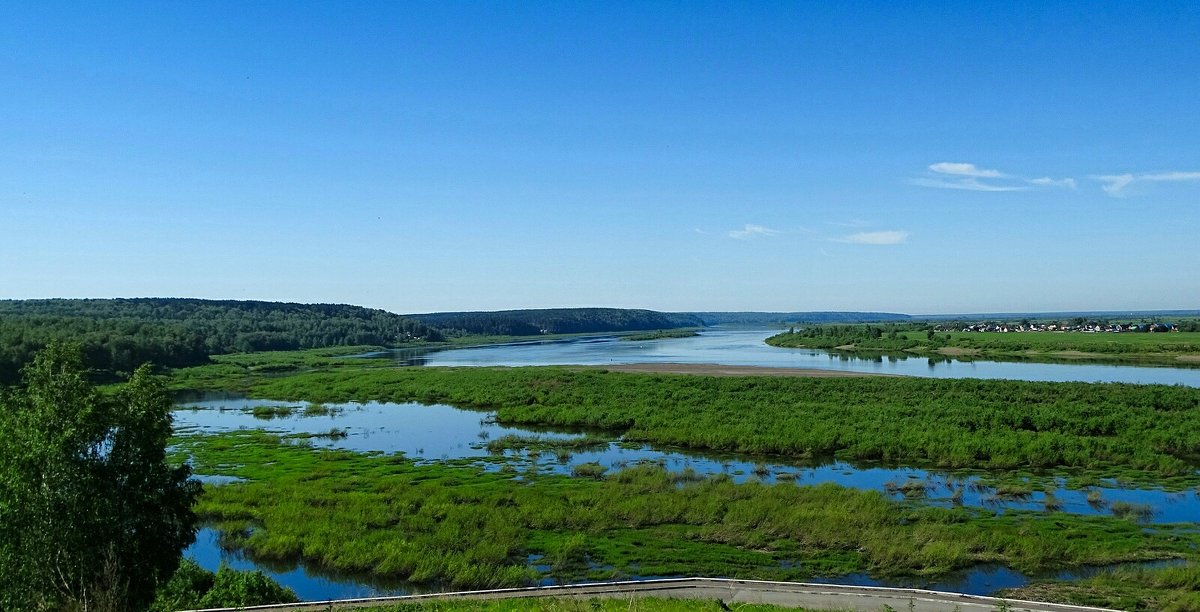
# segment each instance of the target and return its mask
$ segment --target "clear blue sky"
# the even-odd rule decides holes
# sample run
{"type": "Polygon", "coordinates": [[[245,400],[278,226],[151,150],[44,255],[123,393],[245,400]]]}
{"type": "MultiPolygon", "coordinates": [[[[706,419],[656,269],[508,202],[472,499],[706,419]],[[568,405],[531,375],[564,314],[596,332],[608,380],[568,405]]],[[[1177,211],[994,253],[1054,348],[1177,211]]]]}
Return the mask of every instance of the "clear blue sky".
{"type": "Polygon", "coordinates": [[[914,313],[1200,308],[1200,5],[1192,3],[598,2],[203,2],[118,3],[7,2],[0,14],[0,298],[172,296],[354,303],[402,312],[592,305],[681,310],[884,310],[914,313]]]}

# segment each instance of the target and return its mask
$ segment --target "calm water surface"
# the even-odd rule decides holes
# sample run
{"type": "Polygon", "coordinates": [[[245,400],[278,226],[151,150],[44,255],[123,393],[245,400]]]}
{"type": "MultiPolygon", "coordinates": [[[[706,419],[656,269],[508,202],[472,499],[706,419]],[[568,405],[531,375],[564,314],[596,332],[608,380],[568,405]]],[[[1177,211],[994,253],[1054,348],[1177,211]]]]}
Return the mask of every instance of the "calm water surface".
{"type": "Polygon", "coordinates": [[[1036,381],[1063,381],[1177,384],[1200,387],[1200,369],[1190,368],[982,361],[965,361],[952,359],[902,356],[854,357],[848,354],[808,349],[787,349],[766,345],[762,340],[780,331],[772,329],[711,329],[691,338],[630,341],[610,337],[594,337],[555,341],[519,343],[438,351],[417,355],[408,350],[400,359],[411,365],[459,366],[609,365],[643,363],[682,363],[827,369],[841,371],[946,378],[1010,379],[1036,381]]]}

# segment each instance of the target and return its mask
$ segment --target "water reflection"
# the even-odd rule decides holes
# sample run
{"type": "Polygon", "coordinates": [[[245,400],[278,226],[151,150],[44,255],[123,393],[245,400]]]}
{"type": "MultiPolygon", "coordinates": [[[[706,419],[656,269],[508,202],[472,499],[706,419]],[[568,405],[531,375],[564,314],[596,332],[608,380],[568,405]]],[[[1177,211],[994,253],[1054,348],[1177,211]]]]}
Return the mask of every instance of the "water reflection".
{"type": "Polygon", "coordinates": [[[281,584],[291,588],[302,601],[313,601],[410,594],[416,592],[405,582],[380,580],[366,575],[350,575],[306,568],[304,564],[253,560],[241,552],[221,548],[219,544],[219,532],[210,526],[198,530],[196,542],[184,551],[184,555],[209,571],[216,571],[222,564],[241,571],[259,570],[281,584]]]}

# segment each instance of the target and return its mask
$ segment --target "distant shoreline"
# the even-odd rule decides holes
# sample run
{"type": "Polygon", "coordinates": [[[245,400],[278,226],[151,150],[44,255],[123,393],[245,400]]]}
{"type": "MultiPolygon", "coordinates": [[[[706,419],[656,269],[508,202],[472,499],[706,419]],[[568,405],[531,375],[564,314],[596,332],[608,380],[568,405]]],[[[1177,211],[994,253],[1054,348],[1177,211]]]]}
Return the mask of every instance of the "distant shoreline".
{"type": "Polygon", "coordinates": [[[881,376],[897,377],[902,375],[807,368],[798,368],[736,365],[680,363],[637,363],[629,364],[577,366],[590,369],[600,369],[619,372],[685,374],[715,376],[764,376],[787,377],[848,377],[881,376]]]}

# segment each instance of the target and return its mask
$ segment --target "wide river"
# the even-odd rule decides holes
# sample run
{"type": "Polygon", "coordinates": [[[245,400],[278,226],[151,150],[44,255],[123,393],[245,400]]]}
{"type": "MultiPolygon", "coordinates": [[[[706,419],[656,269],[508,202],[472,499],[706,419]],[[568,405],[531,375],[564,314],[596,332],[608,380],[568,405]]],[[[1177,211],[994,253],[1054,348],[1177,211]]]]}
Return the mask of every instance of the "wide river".
{"type": "Polygon", "coordinates": [[[411,351],[397,351],[397,359],[409,365],[462,366],[607,365],[653,363],[711,364],[815,369],[942,378],[1009,379],[1035,381],[1064,381],[1175,384],[1200,387],[1200,368],[1099,365],[1083,363],[1008,362],[896,356],[857,357],[850,354],[819,350],[779,348],[766,345],[763,340],[779,331],[774,329],[708,329],[694,337],[643,341],[622,340],[613,336],[597,336],[551,341],[535,341],[418,353],[411,351]]]}

